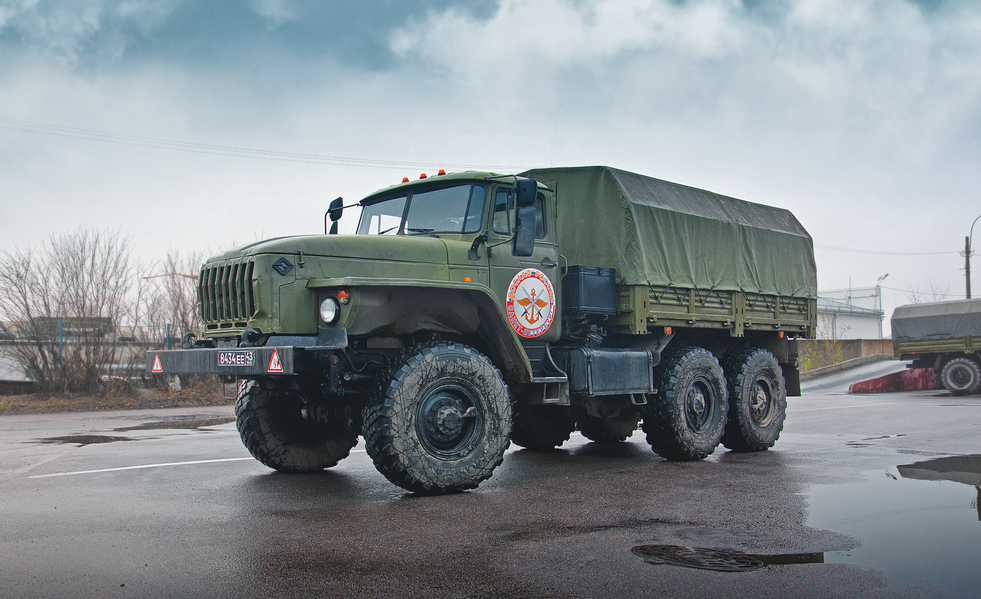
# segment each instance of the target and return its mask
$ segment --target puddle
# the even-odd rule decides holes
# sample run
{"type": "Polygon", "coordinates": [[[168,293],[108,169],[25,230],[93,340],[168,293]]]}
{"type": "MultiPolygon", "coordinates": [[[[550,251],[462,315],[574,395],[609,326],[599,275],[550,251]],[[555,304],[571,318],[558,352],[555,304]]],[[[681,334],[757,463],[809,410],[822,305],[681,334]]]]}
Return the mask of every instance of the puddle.
{"type": "Polygon", "coordinates": [[[110,443],[115,442],[130,441],[134,439],[126,437],[99,435],[69,435],[71,436],[53,437],[41,439],[37,441],[41,443],[52,444],[58,443],[63,444],[76,444],[80,447],[92,444],[110,443]]]}
{"type": "Polygon", "coordinates": [[[942,587],[958,595],[975,596],[981,586],[981,570],[978,566],[981,545],[981,456],[948,456],[899,465],[889,470],[867,473],[868,482],[839,485],[821,485],[813,487],[807,492],[809,508],[808,526],[844,533],[856,539],[861,544],[854,549],[826,552],[826,563],[845,563],[874,568],[890,578],[892,587],[942,587]]]}
{"type": "Polygon", "coordinates": [[[185,429],[195,429],[220,425],[234,422],[235,418],[223,417],[225,418],[199,419],[180,419],[156,421],[134,426],[117,428],[113,429],[116,432],[122,432],[142,430],[185,429]]]}
{"type": "MultiPolygon", "coordinates": [[[[198,419],[182,419],[178,418],[151,422],[135,426],[115,428],[112,432],[121,432],[147,430],[180,429],[196,429],[227,424],[236,420],[232,418],[222,417],[224,418],[198,419]]],[[[128,441],[137,440],[129,437],[105,435],[89,435],[73,435],[38,439],[38,443],[52,444],[56,443],[67,444],[76,444],[80,447],[85,445],[128,441]]]]}

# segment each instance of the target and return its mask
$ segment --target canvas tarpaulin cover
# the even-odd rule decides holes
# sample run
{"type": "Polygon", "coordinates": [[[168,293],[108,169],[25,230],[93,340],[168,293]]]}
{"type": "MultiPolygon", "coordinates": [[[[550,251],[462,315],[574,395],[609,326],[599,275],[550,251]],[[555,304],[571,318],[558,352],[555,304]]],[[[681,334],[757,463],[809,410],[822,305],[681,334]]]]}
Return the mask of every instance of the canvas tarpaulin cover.
{"type": "Polygon", "coordinates": [[[894,311],[891,320],[891,333],[894,341],[935,340],[969,337],[981,337],[981,299],[971,299],[954,301],[906,305],[897,307],[894,311]]]}
{"type": "Polygon", "coordinates": [[[562,255],[571,263],[615,268],[620,284],[670,286],[814,298],[818,294],[812,238],[789,210],[756,204],[698,189],[608,167],[535,168],[520,175],[540,181],[556,192],[558,238],[562,255]]]}

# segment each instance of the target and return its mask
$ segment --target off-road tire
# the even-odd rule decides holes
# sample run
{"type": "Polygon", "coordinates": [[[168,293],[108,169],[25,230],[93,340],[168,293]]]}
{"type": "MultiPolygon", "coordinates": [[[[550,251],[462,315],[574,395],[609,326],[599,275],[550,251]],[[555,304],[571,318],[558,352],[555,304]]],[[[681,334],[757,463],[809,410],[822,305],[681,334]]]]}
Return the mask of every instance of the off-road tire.
{"type": "Polygon", "coordinates": [[[943,385],[951,394],[958,395],[974,394],[981,390],[981,367],[972,359],[965,357],[958,357],[947,362],[941,372],[941,381],[943,385]]]}
{"type": "Polygon", "coordinates": [[[363,412],[365,446],[376,467],[389,481],[409,491],[421,494],[453,493],[475,488],[490,476],[501,462],[510,442],[512,416],[509,390],[497,368],[484,356],[469,346],[448,342],[419,345],[412,348],[394,368],[390,381],[363,412]]]}
{"type": "Polygon", "coordinates": [[[627,417],[609,418],[600,417],[583,414],[578,421],[578,426],[582,435],[594,442],[602,444],[611,444],[623,442],[636,432],[640,416],[637,412],[627,417]]]}
{"type": "Polygon", "coordinates": [[[654,373],[655,394],[648,396],[648,407],[644,415],[642,427],[653,450],[666,459],[672,461],[690,461],[703,459],[712,453],[720,442],[726,422],[726,391],[723,372],[716,358],[707,350],[695,346],[666,352],[654,373]]]}
{"type": "Polygon", "coordinates": [[[723,360],[728,396],[728,419],[721,443],[728,449],[739,452],[765,451],[775,444],[783,428],[786,415],[787,400],[786,385],[782,370],[776,358],[768,351],[758,348],[745,348],[726,355],[723,360]]]}
{"type": "Polygon", "coordinates": [[[278,471],[295,473],[319,471],[333,466],[349,455],[350,451],[358,442],[357,434],[345,428],[341,418],[329,423],[315,422],[304,419],[301,411],[304,405],[303,398],[293,392],[282,389],[271,378],[244,379],[240,385],[235,407],[236,425],[244,445],[259,462],[278,471]]]}
{"type": "Polygon", "coordinates": [[[516,394],[512,403],[513,415],[513,426],[511,438],[515,444],[529,450],[536,451],[548,451],[560,446],[570,438],[571,433],[575,430],[576,420],[570,407],[564,406],[529,405],[524,394],[520,392],[516,394]]]}

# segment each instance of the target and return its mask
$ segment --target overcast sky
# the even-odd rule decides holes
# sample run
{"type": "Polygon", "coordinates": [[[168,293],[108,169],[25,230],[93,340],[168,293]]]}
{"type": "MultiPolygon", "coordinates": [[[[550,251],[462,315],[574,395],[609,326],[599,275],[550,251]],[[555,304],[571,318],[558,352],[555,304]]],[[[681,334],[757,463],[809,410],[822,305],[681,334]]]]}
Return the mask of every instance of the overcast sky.
{"type": "MultiPolygon", "coordinates": [[[[474,167],[510,172],[538,166],[604,164],[792,210],[815,240],[820,290],[872,286],[885,273],[884,307],[909,303],[908,290],[948,290],[951,299],[964,297],[963,240],[981,209],[981,3],[971,0],[522,0],[480,1],[158,0],[0,0],[0,249],[23,248],[77,227],[118,228],[145,260],[161,258],[171,249],[209,253],[270,236],[323,232],[323,211],[334,196],[354,201],[376,189],[443,167],[451,171],[474,167]]],[[[975,276],[975,295],[981,296],[981,277],[975,276]]]]}

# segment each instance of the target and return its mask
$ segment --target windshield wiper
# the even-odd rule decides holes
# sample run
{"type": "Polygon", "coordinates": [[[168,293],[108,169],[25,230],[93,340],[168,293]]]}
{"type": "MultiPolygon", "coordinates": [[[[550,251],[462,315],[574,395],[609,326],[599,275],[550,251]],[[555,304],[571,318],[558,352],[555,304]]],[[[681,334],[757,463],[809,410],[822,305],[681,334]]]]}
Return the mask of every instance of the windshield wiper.
{"type": "Polygon", "coordinates": [[[432,233],[436,230],[433,228],[407,228],[406,231],[417,234],[424,233],[432,233]]]}

